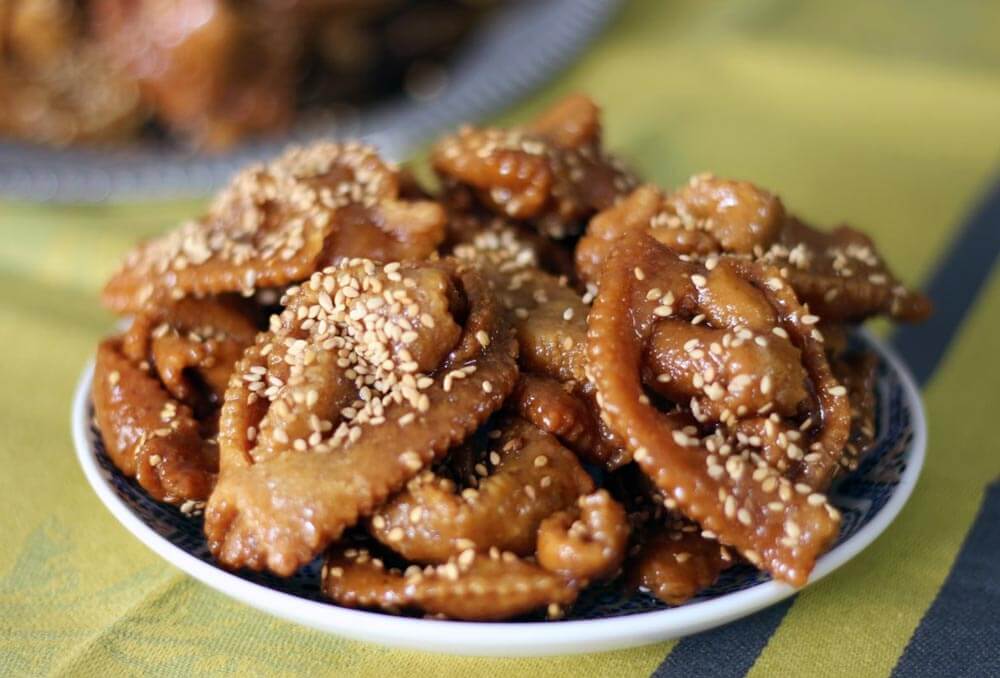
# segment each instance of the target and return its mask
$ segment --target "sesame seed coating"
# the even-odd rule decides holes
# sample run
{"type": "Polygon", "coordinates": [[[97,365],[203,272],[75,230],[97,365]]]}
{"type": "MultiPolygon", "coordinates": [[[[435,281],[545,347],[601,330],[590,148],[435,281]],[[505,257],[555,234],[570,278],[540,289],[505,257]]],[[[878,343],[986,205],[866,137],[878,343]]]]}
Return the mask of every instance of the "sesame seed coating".
{"type": "Polygon", "coordinates": [[[484,282],[476,273],[448,260],[426,265],[378,265],[370,260],[352,259],[313,275],[307,283],[286,294],[285,308],[238,365],[226,396],[220,428],[221,463],[219,482],[206,510],[206,533],[215,556],[229,566],[262,569],[288,575],[433,461],[475,429],[503,400],[513,387],[516,374],[510,333],[484,282]],[[457,371],[489,378],[495,389],[486,394],[475,380],[457,379],[448,390],[443,383],[457,371]],[[260,366],[266,367],[265,388],[255,392],[241,376],[260,366]],[[490,347],[484,348],[474,337],[479,330],[491,335],[490,347]],[[386,304],[369,311],[367,300],[385,298],[386,304]],[[412,412],[416,418],[402,429],[398,418],[412,412]],[[424,313],[434,317],[434,328],[425,327],[420,319],[424,313]],[[288,440],[305,440],[305,449],[289,449],[288,440]],[[311,399],[296,394],[318,392],[313,409],[305,405],[311,399]],[[463,326],[457,325],[452,314],[464,308],[463,326]],[[407,342],[402,334],[412,329],[419,337],[407,342]],[[324,309],[323,294],[330,295],[332,312],[324,309]],[[246,433],[251,425],[258,430],[253,444],[246,433]]]}

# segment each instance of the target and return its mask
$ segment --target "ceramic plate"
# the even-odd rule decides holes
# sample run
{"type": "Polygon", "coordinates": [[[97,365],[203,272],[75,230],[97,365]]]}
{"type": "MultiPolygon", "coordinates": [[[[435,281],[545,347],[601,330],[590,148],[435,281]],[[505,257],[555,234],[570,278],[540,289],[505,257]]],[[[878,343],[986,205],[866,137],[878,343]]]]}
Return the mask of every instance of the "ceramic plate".
{"type": "MultiPolygon", "coordinates": [[[[339,607],[324,601],[319,590],[318,560],[288,580],[255,573],[231,573],[216,566],[207,549],[200,518],[188,517],[173,507],[150,500],[135,482],[121,475],[106,456],[101,439],[92,422],[93,411],[90,396],[92,364],[83,371],[73,405],[72,428],[79,461],[90,484],[106,507],[131,533],[167,561],[212,588],[253,607],[317,629],[355,639],[403,647],[460,654],[520,656],[593,652],[652,643],[698,632],[741,618],[793,594],[795,589],[745,565],[729,569],[717,584],[682,606],[670,607],[643,593],[630,594],[613,585],[593,588],[583,595],[565,620],[490,623],[453,622],[402,617],[339,607]]],[[[911,494],[925,457],[926,425],[919,393],[906,367],[887,346],[862,331],[853,340],[874,349],[880,358],[877,392],[877,442],[859,469],[836,484],[828,495],[844,516],[836,546],[819,559],[809,583],[814,583],[854,557],[889,526],[911,494]]]]}
{"type": "Polygon", "coordinates": [[[139,143],[118,149],[54,149],[0,139],[0,194],[24,199],[66,202],[205,196],[225,184],[236,171],[253,161],[275,156],[287,145],[322,138],[362,138],[378,147],[385,156],[396,161],[407,157],[414,148],[444,130],[497,113],[566,66],[609,20],[620,0],[518,0],[499,9],[474,32],[450,62],[447,86],[437,97],[425,102],[399,98],[374,105],[347,119],[302,121],[286,137],[249,142],[231,151],[216,155],[196,154],[174,147],[139,143]]]}

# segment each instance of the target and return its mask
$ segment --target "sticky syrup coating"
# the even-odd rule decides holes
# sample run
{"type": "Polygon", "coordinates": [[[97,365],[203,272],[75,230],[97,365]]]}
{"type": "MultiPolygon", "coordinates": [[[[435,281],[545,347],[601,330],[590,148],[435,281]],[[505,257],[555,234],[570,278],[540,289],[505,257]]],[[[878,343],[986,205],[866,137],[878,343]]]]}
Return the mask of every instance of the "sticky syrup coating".
{"type": "MultiPolygon", "coordinates": [[[[611,428],[624,440],[638,465],[688,518],[698,523],[722,543],[736,548],[741,555],[779,579],[802,586],[817,558],[836,537],[840,514],[806,480],[820,481],[839,462],[850,420],[844,390],[831,378],[819,340],[812,334],[815,321],[795,299],[788,285],[769,272],[741,270],[744,284],[730,300],[715,307],[720,316],[709,326],[753,326],[752,336],[762,336],[769,314],[777,316],[778,323],[768,328],[766,337],[788,335],[803,354],[817,390],[816,420],[806,423],[817,449],[806,448],[789,471],[782,474],[757,453],[751,440],[744,441],[727,429],[748,413],[729,413],[716,422],[700,416],[696,406],[667,413],[656,408],[644,390],[640,374],[642,357],[656,322],[674,316],[690,320],[706,310],[701,300],[716,301],[708,280],[708,268],[682,260],[668,248],[642,233],[621,239],[609,257],[602,274],[600,290],[589,317],[589,367],[600,396],[599,402],[611,428]],[[672,312],[659,314],[655,310],[665,304],[649,292],[656,288],[674,297],[672,312]],[[751,302],[757,292],[765,293],[766,308],[751,302]]],[[[691,344],[690,351],[711,349],[691,344]]],[[[721,261],[716,266],[737,265],[721,261]]]]}
{"type": "Polygon", "coordinates": [[[215,299],[185,300],[136,317],[127,332],[104,340],[98,348],[92,392],[96,423],[110,458],[123,473],[134,478],[154,499],[183,506],[189,512],[203,503],[213,487],[218,469],[218,446],[215,438],[223,390],[244,348],[252,343],[256,334],[255,311],[246,304],[234,304],[215,299]]]}
{"type": "Polygon", "coordinates": [[[841,471],[846,473],[856,470],[863,459],[872,449],[876,438],[876,387],[878,363],[878,356],[870,351],[849,351],[831,359],[831,366],[836,376],[847,389],[851,410],[851,433],[841,463],[841,471]]]}
{"type": "Polygon", "coordinates": [[[455,255],[475,266],[486,276],[515,329],[519,347],[519,363],[526,377],[516,399],[522,415],[556,436],[590,461],[612,469],[628,461],[622,445],[602,421],[586,369],[587,315],[590,309],[588,296],[581,296],[565,278],[541,269],[543,251],[513,228],[499,228],[483,232],[455,248],[455,255]],[[565,393],[560,393],[551,387],[553,381],[562,386],[565,393]]]}
{"type": "Polygon", "coordinates": [[[562,446],[552,437],[526,421],[504,419],[492,432],[487,449],[473,460],[471,477],[460,486],[452,479],[427,471],[410,481],[405,489],[377,510],[368,524],[373,536],[408,560],[421,563],[441,563],[467,549],[483,552],[493,547],[522,556],[534,554],[539,525],[554,513],[573,505],[578,497],[594,490],[594,484],[573,453],[562,446]]]}
{"type": "Polygon", "coordinates": [[[512,390],[517,374],[513,336],[481,276],[451,260],[422,265],[393,263],[382,266],[368,260],[349,260],[313,275],[305,285],[288,291],[281,316],[272,317],[272,326],[243,357],[228,387],[220,425],[220,476],[206,509],[205,531],[212,553],[226,567],[265,569],[286,577],[316,556],[351,526],[482,424],[512,390]]]}
{"type": "Polygon", "coordinates": [[[122,313],[134,312],[167,299],[238,291],[251,296],[256,289],[294,284],[343,257],[365,257],[379,261],[418,260],[430,255],[444,238],[445,212],[435,201],[400,199],[400,172],[382,160],[372,148],[353,142],[339,144],[320,142],[304,148],[293,148],[267,165],[254,165],[240,172],[215,199],[206,214],[132,250],[104,288],[102,301],[109,309],[122,313]]]}
{"type": "MultiPolygon", "coordinates": [[[[599,110],[588,98],[573,96],[556,104],[533,123],[521,128],[510,129],[463,127],[455,134],[444,137],[432,150],[430,162],[450,194],[471,192],[482,206],[499,215],[526,222],[547,236],[558,239],[578,233],[591,215],[612,205],[635,186],[636,179],[621,163],[603,151],[600,138],[599,110]]],[[[453,195],[445,199],[453,202],[457,198],[453,195]]]]}
{"type": "Polygon", "coordinates": [[[652,595],[670,605],[679,605],[687,601],[716,582],[720,574],[735,561],[726,547],[701,536],[699,527],[679,521],[674,525],[664,524],[645,539],[629,562],[629,570],[626,575],[629,585],[652,595]],[[680,527],[689,527],[693,529],[684,530],[680,527]]]}
{"type": "Polygon", "coordinates": [[[617,573],[626,555],[630,532],[625,510],[606,490],[601,489],[577,500],[576,505],[552,515],[542,522],[538,532],[537,560],[544,568],[576,581],[588,582],[608,578],[617,573]]]}
{"type": "Polygon", "coordinates": [[[337,547],[330,549],[322,573],[322,591],[337,604],[349,607],[377,608],[391,613],[420,612],[431,616],[474,621],[500,621],[545,608],[551,617],[560,616],[563,608],[575,601],[579,593],[577,584],[509,552],[503,553],[495,549],[484,555],[471,549],[441,565],[421,567],[413,565],[404,570],[386,567],[383,561],[364,549],[337,547]]]}
{"type": "Polygon", "coordinates": [[[486,621],[507,619],[544,608],[550,618],[561,616],[565,607],[573,603],[581,591],[592,582],[615,575],[622,564],[629,539],[629,527],[624,508],[603,489],[580,497],[572,507],[554,514],[540,524],[537,537],[538,550],[534,557],[522,557],[494,546],[480,552],[472,546],[436,565],[402,564],[395,566],[367,549],[344,544],[334,546],[328,551],[322,573],[323,593],[339,604],[355,607],[379,608],[392,613],[417,612],[445,618],[486,621]]]}
{"type": "Polygon", "coordinates": [[[618,238],[637,231],[645,232],[677,253],[701,260],[722,254],[736,255],[780,267],[799,298],[828,322],[858,321],[875,314],[886,314],[897,320],[912,322],[923,320],[931,312],[928,298],[903,286],[886,265],[871,239],[851,227],[840,226],[830,231],[816,229],[787,213],[777,196],[751,183],[718,178],[709,174],[696,175],[678,190],[665,193],[651,184],[640,186],[627,197],[592,218],[575,251],[577,274],[583,282],[596,283],[603,263],[618,238]]]}

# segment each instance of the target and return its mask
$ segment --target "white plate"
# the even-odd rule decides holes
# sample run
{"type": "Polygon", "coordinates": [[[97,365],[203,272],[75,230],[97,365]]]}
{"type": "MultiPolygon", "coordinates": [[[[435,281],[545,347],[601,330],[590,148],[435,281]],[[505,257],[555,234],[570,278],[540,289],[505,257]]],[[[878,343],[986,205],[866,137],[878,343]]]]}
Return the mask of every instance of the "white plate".
{"type": "MultiPolygon", "coordinates": [[[[135,484],[116,471],[104,454],[99,436],[92,425],[92,408],[89,397],[93,368],[88,364],[80,380],[73,403],[72,428],[79,461],[90,484],[106,507],[131,533],[167,561],[208,586],[246,604],[291,621],[350,638],[409,648],[457,654],[519,656],[595,652],[652,643],[699,632],[741,618],[794,594],[794,589],[746,566],[734,567],[713,587],[680,607],[668,607],[646,594],[625,595],[615,585],[584,594],[567,620],[490,623],[454,622],[402,617],[339,607],[323,601],[319,593],[316,562],[288,580],[252,573],[233,574],[214,565],[201,536],[201,520],[187,517],[174,508],[150,500],[135,484]]],[[[878,438],[875,449],[856,472],[839,483],[830,492],[831,501],[842,510],[844,518],[839,539],[833,549],[819,559],[810,579],[812,584],[854,557],[889,526],[910,496],[924,461],[926,442],[926,423],[919,393],[907,368],[887,346],[863,332],[854,341],[872,346],[881,356],[878,385],[878,438]]]]}

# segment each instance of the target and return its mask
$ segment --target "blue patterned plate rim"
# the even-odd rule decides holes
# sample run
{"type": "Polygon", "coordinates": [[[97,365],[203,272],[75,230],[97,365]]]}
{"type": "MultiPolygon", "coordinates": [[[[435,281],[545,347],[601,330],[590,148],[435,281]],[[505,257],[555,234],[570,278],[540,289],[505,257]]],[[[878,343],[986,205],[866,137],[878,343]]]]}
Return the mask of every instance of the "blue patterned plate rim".
{"type": "MultiPolygon", "coordinates": [[[[81,375],[73,402],[71,423],[78,460],[95,493],[119,522],[155,553],[200,582],[241,602],[284,619],[353,639],[412,649],[465,655],[530,656],[595,652],[649,644],[703,631],[754,613],[795,593],[795,589],[745,567],[683,606],[668,607],[643,593],[615,600],[612,590],[580,598],[584,617],[555,622],[524,621],[491,623],[427,620],[338,607],[313,595],[276,590],[286,582],[262,575],[230,573],[160,534],[137,510],[142,502],[164,511],[174,511],[152,501],[114,470],[99,449],[100,442],[91,424],[90,390],[94,366],[91,360],[81,375]]],[[[861,552],[892,523],[912,493],[926,454],[926,420],[919,392],[909,370],[891,348],[865,330],[856,333],[852,341],[874,349],[880,358],[879,381],[878,443],[859,469],[832,488],[830,498],[845,514],[840,538],[833,548],[819,559],[808,583],[813,584],[861,552]]]]}

